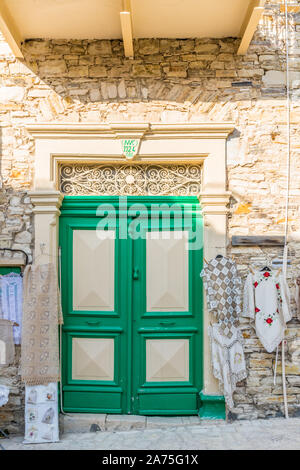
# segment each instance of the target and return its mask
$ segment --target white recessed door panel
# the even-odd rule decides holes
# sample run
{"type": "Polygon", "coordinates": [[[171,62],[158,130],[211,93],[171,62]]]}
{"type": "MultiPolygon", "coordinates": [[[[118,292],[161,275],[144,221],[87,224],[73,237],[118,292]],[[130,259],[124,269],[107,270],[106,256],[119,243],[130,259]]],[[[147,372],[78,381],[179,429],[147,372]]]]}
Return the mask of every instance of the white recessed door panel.
{"type": "Polygon", "coordinates": [[[162,382],[177,381],[189,381],[189,339],[150,339],[146,341],[146,378],[147,382],[153,382],[158,381],[162,382]]]}
{"type": "Polygon", "coordinates": [[[146,282],[147,312],[155,312],[163,311],[167,312],[182,311],[188,311],[189,305],[189,278],[188,274],[189,268],[189,259],[187,245],[188,231],[166,231],[156,232],[147,232],[146,241],[146,282]]]}
{"type": "Polygon", "coordinates": [[[72,380],[87,380],[110,381],[114,380],[114,339],[110,338],[72,338],[72,380]]]}
{"type": "Polygon", "coordinates": [[[73,310],[98,311],[114,311],[114,288],[115,266],[115,242],[114,231],[110,230],[101,232],[101,238],[96,230],[74,230],[73,235],[73,310]]]}

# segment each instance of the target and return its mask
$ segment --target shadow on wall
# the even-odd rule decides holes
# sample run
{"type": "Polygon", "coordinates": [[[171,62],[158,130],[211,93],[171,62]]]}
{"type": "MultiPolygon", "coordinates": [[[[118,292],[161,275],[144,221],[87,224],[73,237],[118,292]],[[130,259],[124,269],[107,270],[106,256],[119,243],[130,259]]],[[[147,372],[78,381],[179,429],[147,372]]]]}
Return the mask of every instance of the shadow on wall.
{"type": "MultiPolygon", "coordinates": [[[[239,41],[234,39],[216,40],[176,40],[143,39],[135,41],[135,56],[133,60],[124,57],[122,41],[46,41],[30,40],[25,42],[23,49],[26,65],[49,87],[65,100],[64,107],[71,106],[79,102],[84,104],[108,102],[167,102],[183,106],[181,110],[189,111],[188,107],[208,103],[224,103],[235,100],[276,97],[281,97],[285,94],[284,55],[281,49],[270,49],[270,41],[259,41],[258,45],[251,46],[251,53],[245,56],[236,56],[239,41]],[[267,49],[269,55],[260,59],[260,55],[267,49]],[[249,82],[241,86],[236,86],[234,82],[249,82]],[[273,66],[276,72],[270,70],[273,66]]],[[[210,107],[192,110],[207,114],[211,113],[210,107]]],[[[28,97],[39,97],[37,93],[28,97]]]]}

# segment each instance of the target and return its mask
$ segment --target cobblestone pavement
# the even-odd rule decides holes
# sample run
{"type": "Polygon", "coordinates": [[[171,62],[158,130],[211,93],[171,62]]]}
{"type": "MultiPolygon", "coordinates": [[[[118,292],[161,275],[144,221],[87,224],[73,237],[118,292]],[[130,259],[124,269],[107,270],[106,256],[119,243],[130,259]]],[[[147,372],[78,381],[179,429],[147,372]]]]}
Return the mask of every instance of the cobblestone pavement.
{"type": "Polygon", "coordinates": [[[60,443],[27,445],[22,444],[22,437],[14,437],[10,439],[0,441],[7,450],[26,450],[37,449],[50,450],[54,449],[63,450],[67,449],[88,450],[133,450],[137,449],[148,450],[195,450],[224,449],[265,449],[269,450],[282,449],[300,449],[300,418],[292,418],[288,420],[281,418],[266,420],[242,421],[231,423],[207,423],[198,425],[173,427],[111,432],[107,431],[90,433],[68,433],[63,435],[60,443]]]}

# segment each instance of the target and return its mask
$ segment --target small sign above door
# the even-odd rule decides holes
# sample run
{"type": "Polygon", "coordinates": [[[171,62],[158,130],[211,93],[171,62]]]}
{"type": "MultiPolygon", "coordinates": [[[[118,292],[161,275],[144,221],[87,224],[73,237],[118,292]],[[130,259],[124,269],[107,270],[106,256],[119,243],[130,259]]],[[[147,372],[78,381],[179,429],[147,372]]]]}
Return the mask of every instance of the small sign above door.
{"type": "Polygon", "coordinates": [[[136,156],[138,149],[140,141],[140,139],[121,139],[122,152],[126,159],[130,160],[134,158],[136,156]]]}

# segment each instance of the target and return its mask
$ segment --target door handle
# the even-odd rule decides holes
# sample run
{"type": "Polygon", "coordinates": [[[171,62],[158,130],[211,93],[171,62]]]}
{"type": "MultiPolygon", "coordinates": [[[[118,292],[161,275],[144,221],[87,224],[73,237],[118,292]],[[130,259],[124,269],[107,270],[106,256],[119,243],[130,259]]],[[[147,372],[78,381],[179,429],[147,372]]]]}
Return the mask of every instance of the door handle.
{"type": "Polygon", "coordinates": [[[176,322],[164,321],[160,322],[160,325],[165,326],[172,326],[176,325],[176,322]]]}
{"type": "Polygon", "coordinates": [[[132,276],[133,280],[138,280],[139,278],[139,268],[137,267],[136,266],[133,270],[132,276]]]}
{"type": "Polygon", "coordinates": [[[98,321],[86,321],[87,324],[92,326],[96,326],[100,324],[101,323],[99,319],[98,321]]]}

